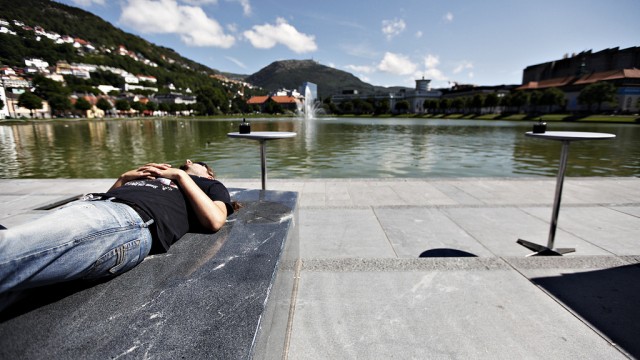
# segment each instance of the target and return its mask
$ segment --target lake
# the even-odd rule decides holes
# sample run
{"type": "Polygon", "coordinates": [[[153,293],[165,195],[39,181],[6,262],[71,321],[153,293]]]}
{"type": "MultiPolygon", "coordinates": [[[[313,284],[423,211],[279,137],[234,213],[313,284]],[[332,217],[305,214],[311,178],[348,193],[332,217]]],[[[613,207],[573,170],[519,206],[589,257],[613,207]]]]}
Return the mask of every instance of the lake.
{"type": "MultiPolygon", "coordinates": [[[[556,176],[561,144],[556,141],[533,139],[524,135],[533,125],[534,121],[505,121],[393,118],[323,118],[311,120],[285,118],[281,119],[250,119],[252,131],[292,131],[297,133],[296,138],[267,141],[268,178],[411,178],[556,176]]],[[[260,178],[259,142],[250,140],[229,138],[226,133],[237,131],[240,119],[117,119],[110,120],[49,121],[21,123],[5,123],[0,126],[0,178],[115,178],[125,171],[150,161],[171,163],[177,166],[187,158],[211,164],[221,178],[260,178]]],[[[567,176],[640,176],[640,126],[633,124],[603,124],[559,122],[549,123],[548,130],[605,132],[617,134],[614,140],[586,141],[573,142],[570,148],[567,176]]]]}

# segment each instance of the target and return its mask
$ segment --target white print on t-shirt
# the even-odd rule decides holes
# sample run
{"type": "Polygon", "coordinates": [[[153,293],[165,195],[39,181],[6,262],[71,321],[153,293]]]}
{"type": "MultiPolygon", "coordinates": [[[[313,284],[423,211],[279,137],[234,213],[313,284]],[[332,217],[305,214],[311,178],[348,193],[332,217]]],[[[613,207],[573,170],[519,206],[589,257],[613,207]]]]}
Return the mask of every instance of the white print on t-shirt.
{"type": "Polygon", "coordinates": [[[172,191],[177,189],[177,185],[169,179],[163,178],[157,178],[159,185],[156,183],[149,180],[136,180],[127,182],[124,186],[139,186],[150,187],[156,189],[160,188],[164,191],[172,191]]]}

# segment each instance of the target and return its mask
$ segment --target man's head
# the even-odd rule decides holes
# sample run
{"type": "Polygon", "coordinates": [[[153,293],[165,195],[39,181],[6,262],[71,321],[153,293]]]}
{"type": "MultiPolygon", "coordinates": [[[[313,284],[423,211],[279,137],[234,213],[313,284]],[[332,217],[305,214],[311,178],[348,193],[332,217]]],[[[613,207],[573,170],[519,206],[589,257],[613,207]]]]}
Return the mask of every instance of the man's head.
{"type": "Polygon", "coordinates": [[[215,173],[212,168],[207,165],[206,163],[202,162],[193,162],[188,159],[185,162],[185,164],[180,166],[180,169],[191,175],[192,175],[214,179],[215,177],[215,173]]]}

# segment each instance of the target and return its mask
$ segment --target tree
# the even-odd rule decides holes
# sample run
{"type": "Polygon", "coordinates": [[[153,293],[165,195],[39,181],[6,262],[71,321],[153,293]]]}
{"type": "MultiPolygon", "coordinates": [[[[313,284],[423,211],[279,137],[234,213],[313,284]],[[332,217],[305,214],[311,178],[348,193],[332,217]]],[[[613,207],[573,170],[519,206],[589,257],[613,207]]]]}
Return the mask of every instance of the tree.
{"type": "Polygon", "coordinates": [[[597,102],[598,106],[597,111],[600,112],[602,103],[605,102],[615,102],[615,98],[617,90],[614,84],[610,84],[612,83],[600,81],[593,84],[588,85],[582,90],[578,96],[578,102],[582,104],[587,104],[588,110],[591,110],[591,105],[597,102]]]}
{"type": "Polygon", "coordinates": [[[367,101],[363,101],[360,105],[360,113],[363,114],[370,114],[374,113],[374,107],[371,103],[367,101]]]}
{"type": "Polygon", "coordinates": [[[485,98],[483,94],[477,93],[471,98],[470,107],[475,109],[477,113],[481,113],[481,111],[484,105],[484,102],[485,98]]]}
{"type": "Polygon", "coordinates": [[[379,114],[385,114],[389,113],[390,109],[389,101],[385,99],[386,100],[377,101],[375,107],[375,114],[381,115],[379,114]]]}
{"type": "Polygon", "coordinates": [[[99,98],[96,104],[96,106],[107,114],[113,107],[111,103],[106,99],[102,97],[100,98],[99,98]]]}
{"type": "Polygon", "coordinates": [[[427,99],[423,101],[423,108],[429,113],[435,113],[437,110],[439,106],[439,100],[427,99]]]}
{"type": "Polygon", "coordinates": [[[158,105],[157,103],[152,101],[148,101],[145,105],[145,110],[149,111],[152,115],[157,109],[158,111],[158,105]]]}
{"type": "Polygon", "coordinates": [[[228,99],[224,91],[219,88],[215,88],[208,86],[200,89],[196,91],[196,102],[202,105],[200,108],[201,115],[213,115],[218,114],[221,112],[226,113],[228,110],[228,99]]]}
{"type": "Polygon", "coordinates": [[[41,75],[36,75],[33,80],[33,83],[36,89],[34,93],[43,99],[50,100],[55,96],[68,96],[72,93],[69,88],[64,86],[63,83],[47,78],[41,75]]]}
{"type": "Polygon", "coordinates": [[[145,104],[144,104],[139,101],[136,101],[131,104],[131,109],[135,110],[138,113],[140,113],[144,111],[145,109],[145,104]]]}
{"type": "Polygon", "coordinates": [[[442,111],[444,113],[448,113],[448,112],[452,107],[452,100],[448,98],[441,98],[439,102],[439,107],[442,111]]]}
{"type": "Polygon", "coordinates": [[[36,95],[28,91],[19,96],[18,101],[18,106],[26,108],[30,110],[31,116],[33,119],[33,110],[42,109],[43,105],[42,99],[36,95]]]}
{"type": "Polygon", "coordinates": [[[529,99],[529,104],[531,105],[533,113],[534,112],[536,112],[541,100],[542,96],[542,92],[536,90],[531,93],[529,99]]]}
{"type": "Polygon", "coordinates": [[[402,100],[395,103],[394,110],[395,110],[400,113],[405,113],[409,111],[410,106],[409,102],[405,100],[402,100]]]}
{"type": "Polygon", "coordinates": [[[169,113],[170,109],[170,108],[169,104],[163,102],[159,104],[158,109],[164,113],[169,113]]]}
{"type": "Polygon", "coordinates": [[[353,102],[348,100],[340,103],[339,106],[340,111],[344,114],[349,114],[353,112],[353,107],[354,109],[353,102]]]}
{"type": "Polygon", "coordinates": [[[487,94],[484,100],[484,106],[489,108],[489,112],[493,114],[495,107],[497,107],[499,103],[499,99],[498,95],[494,92],[495,93],[491,93],[487,94]]]}
{"type": "Polygon", "coordinates": [[[58,115],[63,114],[72,109],[72,105],[70,99],[65,95],[57,94],[59,95],[54,95],[49,98],[49,105],[53,113],[58,115]]]}
{"type": "Polygon", "coordinates": [[[74,108],[82,113],[85,117],[87,113],[92,107],[91,103],[83,97],[79,97],[74,105],[74,108]]]}
{"type": "Polygon", "coordinates": [[[544,90],[541,96],[539,104],[544,106],[548,106],[548,112],[552,111],[553,106],[563,106],[565,102],[564,94],[559,88],[553,87],[544,90]]]}
{"type": "Polygon", "coordinates": [[[130,110],[131,106],[129,102],[125,99],[120,99],[116,101],[116,109],[120,112],[126,112],[130,110]]]}
{"type": "Polygon", "coordinates": [[[458,113],[462,112],[464,108],[465,102],[464,98],[461,97],[457,97],[453,99],[451,104],[451,108],[454,108],[458,113]]]}
{"type": "Polygon", "coordinates": [[[529,101],[529,95],[527,92],[521,91],[517,91],[512,94],[512,95],[509,102],[511,106],[515,106],[517,110],[518,114],[519,113],[522,107],[526,105],[529,101]]]}

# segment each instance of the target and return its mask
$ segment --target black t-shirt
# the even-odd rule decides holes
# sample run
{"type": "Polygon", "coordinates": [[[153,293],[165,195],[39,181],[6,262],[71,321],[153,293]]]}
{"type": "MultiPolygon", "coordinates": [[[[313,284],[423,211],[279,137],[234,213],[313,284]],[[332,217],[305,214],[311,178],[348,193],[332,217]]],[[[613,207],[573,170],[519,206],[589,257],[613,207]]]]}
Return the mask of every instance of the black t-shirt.
{"type": "MultiPolygon", "coordinates": [[[[188,232],[206,232],[200,224],[192,207],[185,197],[181,188],[175,183],[168,179],[161,178],[153,180],[136,180],[125,183],[124,185],[105,194],[109,197],[114,197],[122,202],[135,204],[149,215],[155,222],[154,252],[167,251],[172,244],[188,232]]],[[[224,185],[218,181],[190,175],[197,185],[214,201],[221,201],[225,203],[228,217],[234,212],[228,191],[224,185]]]]}

